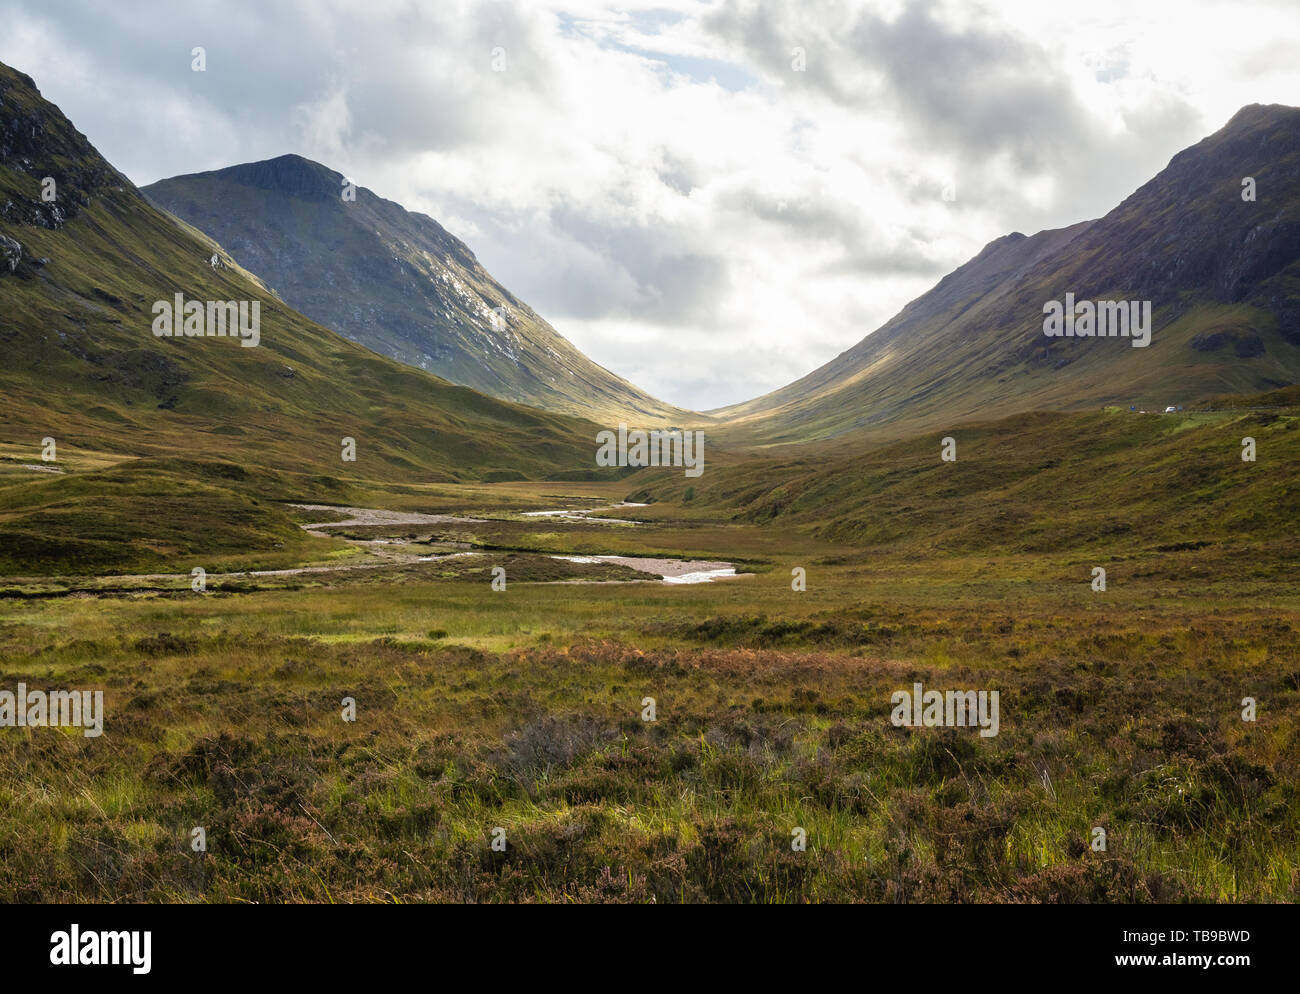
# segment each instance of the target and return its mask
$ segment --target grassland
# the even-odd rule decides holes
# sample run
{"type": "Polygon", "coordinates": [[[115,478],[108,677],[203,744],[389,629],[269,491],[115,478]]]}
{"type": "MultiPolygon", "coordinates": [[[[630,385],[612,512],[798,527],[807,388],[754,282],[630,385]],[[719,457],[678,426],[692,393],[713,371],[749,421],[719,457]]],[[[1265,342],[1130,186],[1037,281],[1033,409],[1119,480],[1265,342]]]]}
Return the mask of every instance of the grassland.
{"type": "MultiPolygon", "coordinates": [[[[0,730],[0,897],[20,901],[725,901],[1038,902],[1296,901],[1300,895],[1300,606],[1285,537],[1141,542],[1110,546],[1108,591],[1090,589],[1091,550],[991,542],[935,546],[923,529],[884,543],[846,542],[847,531],[753,514],[717,495],[745,473],[740,467],[696,480],[692,500],[669,501],[660,479],[630,481],[666,498],[633,513],[641,527],[521,518],[520,509],[603,504],[629,484],[518,483],[436,487],[394,496],[390,505],[494,515],[479,524],[386,530],[411,547],[459,542],[481,554],[469,560],[279,577],[215,579],[199,594],[183,578],[140,585],[87,576],[9,582],[0,599],[0,687],[104,688],[105,735],[50,728],[0,730]],[[616,582],[549,559],[556,552],[701,555],[738,562],[748,575],[699,587],[616,582]],[[920,680],[926,687],[999,690],[1001,733],[985,739],[972,729],[894,727],[891,694],[920,680]],[[506,564],[507,589],[492,591],[490,566],[506,564]],[[193,827],[206,828],[207,854],[190,850],[193,827]],[[1242,698],[1257,700],[1258,720],[1242,721],[1242,698]],[[807,591],[792,590],[793,568],[806,569],[807,591]],[[356,722],[341,719],[343,698],[356,700],[356,722]],[[792,850],[793,829],[807,831],[807,851],[792,850]],[[1096,827],[1108,833],[1104,853],[1090,847],[1096,827]],[[656,721],[643,721],[644,698],[655,698],[656,721]],[[490,847],[495,828],[505,829],[505,851],[490,847]]],[[[355,551],[332,537],[315,540],[317,560],[355,551]]],[[[1191,453],[1219,428],[1175,431],[1191,453]]],[[[279,509],[295,527],[313,514],[279,509]]],[[[1114,457],[1139,458],[1131,439],[1114,457]]]]}

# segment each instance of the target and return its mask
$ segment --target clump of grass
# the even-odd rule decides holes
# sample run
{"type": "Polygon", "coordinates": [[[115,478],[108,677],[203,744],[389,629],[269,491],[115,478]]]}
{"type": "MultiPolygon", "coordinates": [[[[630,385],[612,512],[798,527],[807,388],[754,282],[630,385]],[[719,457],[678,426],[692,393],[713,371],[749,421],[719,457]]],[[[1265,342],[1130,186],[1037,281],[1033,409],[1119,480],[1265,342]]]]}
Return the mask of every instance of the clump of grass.
{"type": "Polygon", "coordinates": [[[1300,790],[1297,786],[1300,618],[1292,607],[1152,601],[1098,614],[1088,601],[1021,592],[1013,604],[939,598],[945,567],[931,565],[930,587],[843,583],[853,566],[826,567],[841,578],[825,600],[777,610],[780,576],[711,588],[599,587],[577,600],[548,585],[516,585],[499,595],[459,582],[262,591],[216,598],[10,601],[0,610],[1,685],[104,686],[108,697],[106,735],[94,740],[41,728],[0,735],[0,834],[10,855],[0,866],[0,895],[12,900],[271,901],[1010,901],[1293,901],[1300,897],[1300,790]],[[981,739],[973,729],[893,728],[889,695],[918,680],[928,687],[999,688],[1001,734],[981,739]],[[1248,692],[1262,703],[1259,722],[1242,722],[1239,701],[1248,692]],[[192,827],[205,826],[210,850],[200,859],[187,845],[192,827]],[[665,621],[688,602],[705,621],[665,621]],[[342,720],[343,697],[356,701],[356,723],[342,720]],[[642,720],[644,698],[655,697],[657,721],[642,720]],[[1108,834],[1105,852],[1090,845],[1097,826],[1108,834]],[[505,852],[490,847],[493,829],[505,830],[505,852]],[[806,851],[791,848],[795,828],[806,831],[806,851]]]}

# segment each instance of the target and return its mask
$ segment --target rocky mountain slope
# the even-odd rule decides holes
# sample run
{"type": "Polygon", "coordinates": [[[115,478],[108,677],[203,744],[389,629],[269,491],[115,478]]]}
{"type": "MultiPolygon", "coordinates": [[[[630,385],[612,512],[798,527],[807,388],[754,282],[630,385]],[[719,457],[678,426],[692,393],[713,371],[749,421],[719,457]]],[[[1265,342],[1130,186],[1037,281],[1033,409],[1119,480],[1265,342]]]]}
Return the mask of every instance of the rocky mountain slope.
{"type": "Polygon", "coordinates": [[[349,187],[342,175],[296,154],[163,180],[143,188],[148,198],[218,240],[243,265],[262,276],[293,307],[331,329],[378,352],[495,397],[611,422],[679,423],[684,413],[659,401],[589,360],[528,306],[493,279],[467,246],[432,218],[406,210],[362,187],[349,187]]]}

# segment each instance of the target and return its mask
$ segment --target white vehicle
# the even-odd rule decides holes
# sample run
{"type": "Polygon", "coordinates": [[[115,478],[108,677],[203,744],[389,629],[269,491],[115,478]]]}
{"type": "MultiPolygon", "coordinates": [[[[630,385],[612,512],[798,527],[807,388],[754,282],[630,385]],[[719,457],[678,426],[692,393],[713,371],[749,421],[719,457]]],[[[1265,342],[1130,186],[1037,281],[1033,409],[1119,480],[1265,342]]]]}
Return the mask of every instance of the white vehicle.
{"type": "Polygon", "coordinates": [[[1164,413],[1175,413],[1177,409],[1175,406],[1168,406],[1164,409],[1164,413]]]}

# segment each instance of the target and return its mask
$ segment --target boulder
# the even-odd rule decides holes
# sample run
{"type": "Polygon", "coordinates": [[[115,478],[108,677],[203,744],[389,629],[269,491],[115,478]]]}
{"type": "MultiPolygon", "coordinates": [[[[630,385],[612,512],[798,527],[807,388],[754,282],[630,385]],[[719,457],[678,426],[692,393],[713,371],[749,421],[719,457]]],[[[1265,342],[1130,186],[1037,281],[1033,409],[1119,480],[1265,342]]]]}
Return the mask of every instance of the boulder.
{"type": "Polygon", "coordinates": [[[22,257],[22,245],[17,241],[4,235],[0,234],[0,272],[7,272],[11,273],[15,271],[22,257]]]}

